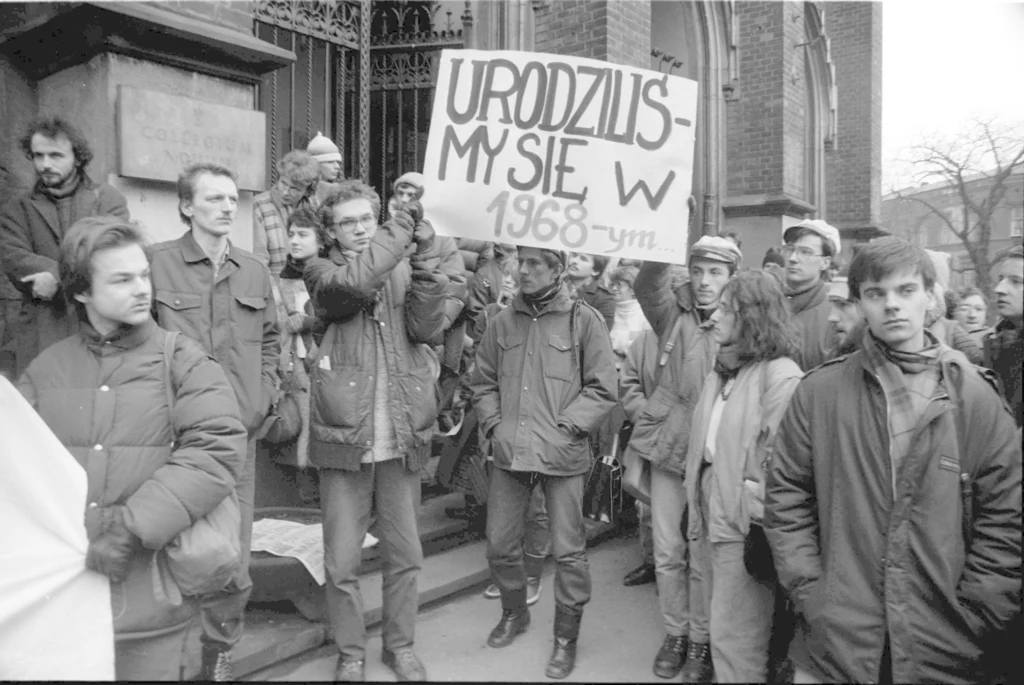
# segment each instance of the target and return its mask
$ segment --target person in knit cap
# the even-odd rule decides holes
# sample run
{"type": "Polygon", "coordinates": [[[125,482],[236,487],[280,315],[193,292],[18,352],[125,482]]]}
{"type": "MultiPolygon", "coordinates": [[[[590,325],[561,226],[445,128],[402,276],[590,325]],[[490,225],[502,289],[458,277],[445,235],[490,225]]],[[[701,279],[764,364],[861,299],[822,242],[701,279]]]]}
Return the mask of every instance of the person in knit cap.
{"type": "Polygon", "coordinates": [[[335,143],[318,131],[308,144],[306,150],[319,163],[320,171],[320,179],[317,185],[316,196],[319,205],[336,188],[336,184],[342,180],[342,158],[339,149],[335,143]]]}
{"type": "Polygon", "coordinates": [[[828,319],[831,310],[826,285],[829,272],[841,249],[839,230],[821,220],[806,220],[786,229],[784,236],[784,245],[780,251],[785,260],[786,292],[801,340],[801,347],[794,359],[804,372],[829,359],[836,344],[835,331],[828,319]]]}
{"type": "Polygon", "coordinates": [[[737,269],[743,255],[733,241],[715,236],[703,236],[691,247],[687,265],[690,280],[673,288],[671,265],[647,261],[640,269],[633,286],[644,315],[664,345],[659,361],[664,361],[658,384],[637,418],[624,459],[641,458],[651,462],[652,529],[659,602],[666,635],[654,659],[653,670],[661,678],[674,678],[682,672],[684,682],[709,682],[711,675],[709,626],[696,550],[690,547],[681,527],[686,501],[683,476],[692,415],[705,380],[713,368],[718,348],[710,318],[716,309],[721,292],[737,269]]]}
{"type": "Polygon", "coordinates": [[[418,200],[422,198],[425,191],[424,178],[422,174],[417,172],[406,172],[399,177],[392,185],[392,196],[389,200],[388,205],[388,209],[389,215],[404,203],[413,200],[418,200]]]}
{"type": "Polygon", "coordinates": [[[617,403],[617,376],[609,336],[600,314],[587,304],[571,300],[564,279],[569,259],[564,251],[522,246],[519,250],[519,291],[511,306],[499,312],[488,324],[479,346],[471,383],[482,439],[489,442],[493,463],[487,506],[487,555],[492,577],[501,594],[502,616],[487,640],[492,648],[508,647],[529,625],[527,571],[524,565],[524,518],[536,485],[543,488],[548,514],[551,543],[556,559],[554,645],[545,673],[548,678],[565,679],[574,668],[582,612],[592,596],[583,519],[583,490],[592,462],[589,438],[617,403]]]}

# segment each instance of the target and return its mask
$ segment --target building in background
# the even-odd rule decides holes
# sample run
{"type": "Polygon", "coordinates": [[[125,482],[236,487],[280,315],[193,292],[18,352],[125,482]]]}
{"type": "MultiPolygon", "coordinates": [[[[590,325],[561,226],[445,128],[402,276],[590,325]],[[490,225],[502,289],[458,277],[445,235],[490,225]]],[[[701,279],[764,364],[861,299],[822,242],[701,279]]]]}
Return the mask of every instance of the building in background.
{"type": "MultiPolygon", "coordinates": [[[[882,200],[882,221],[887,230],[922,247],[951,254],[951,287],[956,288],[976,285],[975,268],[966,248],[952,230],[963,231],[965,224],[964,202],[957,186],[948,182],[937,182],[898,190],[885,195],[882,200]]],[[[990,241],[988,247],[989,256],[993,259],[1013,245],[1020,244],[1024,233],[1024,168],[1017,168],[1005,181],[1005,194],[992,213],[990,241]]],[[[965,179],[964,188],[972,200],[979,203],[989,197],[992,181],[986,174],[976,174],[965,179]]],[[[974,225],[978,218],[969,211],[966,216],[967,226],[974,225]]]]}
{"type": "MultiPolygon", "coordinates": [[[[159,2],[93,3],[6,3],[0,6],[0,113],[5,123],[0,146],[0,202],[31,183],[31,167],[15,146],[20,129],[36,113],[62,112],[77,120],[98,147],[91,174],[118,187],[129,198],[129,208],[159,240],[175,235],[173,186],[165,179],[129,176],[118,156],[124,122],[118,122],[119,85],[264,113],[264,185],[274,182],[274,162],[321,130],[340,145],[347,177],[361,177],[383,190],[405,171],[420,169],[425,151],[439,50],[460,48],[530,50],[589,57],[658,70],[698,80],[702,97],[697,119],[694,188],[698,215],[691,241],[705,233],[735,231],[741,236],[749,265],[758,265],[767,247],[779,244],[785,228],[805,218],[823,218],[840,229],[845,244],[877,235],[881,224],[881,4],[857,2],[751,2],[690,0],[333,0],[219,0],[199,2],[163,0],[159,2]]],[[[250,245],[249,193],[243,193],[237,244],[250,245]]]]}

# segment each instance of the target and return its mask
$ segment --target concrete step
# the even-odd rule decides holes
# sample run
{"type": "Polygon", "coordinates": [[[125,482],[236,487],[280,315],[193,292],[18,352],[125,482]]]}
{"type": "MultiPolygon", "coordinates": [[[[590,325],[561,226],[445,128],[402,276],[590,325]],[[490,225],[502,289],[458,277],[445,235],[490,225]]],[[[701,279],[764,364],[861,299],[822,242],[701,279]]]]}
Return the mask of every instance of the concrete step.
{"type": "MultiPolygon", "coordinates": [[[[326,621],[311,620],[304,615],[322,615],[324,602],[318,597],[306,594],[304,600],[297,596],[288,601],[250,605],[247,612],[245,633],[233,652],[234,675],[236,679],[267,680],[284,673],[296,659],[314,651],[329,654],[332,650],[330,629],[326,621]]],[[[440,502],[421,514],[422,532],[431,539],[424,545],[425,557],[418,581],[420,608],[485,584],[490,578],[486,557],[486,542],[463,528],[456,529],[436,516],[444,517],[444,502],[440,502]],[[449,531],[449,535],[440,535],[438,531],[449,531]]],[[[364,620],[368,631],[378,627],[382,619],[382,576],[378,563],[361,573],[359,580],[364,603],[364,620]]],[[[194,625],[189,638],[185,675],[186,679],[194,679],[199,673],[200,654],[198,625],[194,625]]],[[[598,544],[617,533],[615,526],[586,519],[588,547],[598,544]]]]}
{"type": "MultiPolygon", "coordinates": [[[[242,638],[233,651],[234,676],[239,678],[321,646],[330,640],[329,626],[321,620],[324,610],[323,589],[316,585],[297,561],[282,558],[281,568],[288,568],[288,561],[293,561],[307,578],[296,591],[274,601],[250,603],[246,615],[246,627],[242,638]]],[[[481,533],[469,529],[467,522],[449,519],[445,514],[445,506],[458,506],[462,501],[461,495],[449,495],[428,500],[422,506],[419,523],[425,559],[419,577],[419,603],[423,605],[482,582],[489,577],[481,533]]],[[[382,608],[382,585],[379,548],[365,549],[359,577],[364,603],[364,620],[369,629],[380,623],[382,608]]],[[[200,628],[195,623],[190,633],[186,650],[185,679],[195,679],[198,675],[201,661],[200,628]]],[[[286,582],[279,568],[277,582],[286,582]]]]}

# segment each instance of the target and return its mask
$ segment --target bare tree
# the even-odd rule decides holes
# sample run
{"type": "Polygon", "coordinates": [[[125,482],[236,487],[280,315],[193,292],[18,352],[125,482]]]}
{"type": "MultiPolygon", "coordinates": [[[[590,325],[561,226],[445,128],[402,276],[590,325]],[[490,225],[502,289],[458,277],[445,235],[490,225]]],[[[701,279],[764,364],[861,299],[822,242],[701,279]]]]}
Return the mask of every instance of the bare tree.
{"type": "MultiPolygon", "coordinates": [[[[963,220],[956,222],[929,198],[897,191],[896,195],[901,199],[920,203],[941,220],[964,246],[974,266],[977,286],[990,298],[992,293],[990,270],[993,256],[989,248],[992,230],[991,222],[993,214],[1002,202],[1008,189],[1007,180],[1016,169],[1024,168],[1024,137],[1019,128],[1004,126],[990,119],[974,120],[962,133],[949,137],[931,136],[910,147],[907,161],[912,163],[916,184],[943,182],[959,196],[963,220]]],[[[920,230],[910,226],[911,231],[920,230]]]]}

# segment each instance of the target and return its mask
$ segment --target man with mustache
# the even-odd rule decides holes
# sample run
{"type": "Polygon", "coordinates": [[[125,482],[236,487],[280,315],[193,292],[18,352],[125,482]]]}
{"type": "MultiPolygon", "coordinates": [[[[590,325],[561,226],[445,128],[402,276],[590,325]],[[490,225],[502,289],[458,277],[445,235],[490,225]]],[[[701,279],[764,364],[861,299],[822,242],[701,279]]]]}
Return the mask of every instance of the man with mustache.
{"type": "Polygon", "coordinates": [[[786,229],[781,253],[785,261],[786,293],[800,338],[800,349],[794,359],[804,372],[813,368],[829,359],[836,344],[835,331],[828,319],[832,308],[828,300],[826,275],[841,250],[839,231],[822,220],[807,220],[786,229]]]}
{"type": "Polygon", "coordinates": [[[201,599],[202,632],[202,680],[231,681],[231,648],[240,639],[244,621],[244,611],[252,586],[248,573],[255,490],[256,433],[269,412],[277,394],[278,365],[280,357],[278,323],[270,271],[252,254],[236,247],[229,240],[237,212],[238,194],[234,171],[215,163],[201,163],[188,166],[178,177],[179,218],[189,228],[179,239],[158,244],[152,248],[152,280],[157,320],[164,329],[181,332],[199,343],[223,368],[234,391],[248,436],[247,455],[236,484],[241,513],[242,568],[225,591],[201,599]]]}
{"type": "Polygon", "coordinates": [[[93,156],[90,146],[75,126],[58,117],[35,120],[29,127],[20,142],[24,152],[34,165],[37,181],[31,191],[10,201],[0,212],[0,251],[7,276],[21,295],[21,320],[13,334],[14,366],[13,373],[16,378],[42,350],[77,331],[78,318],[75,309],[67,303],[58,278],[59,247],[65,234],[76,221],[86,217],[109,215],[128,221],[129,215],[124,196],[111,186],[93,181],[84,172],[93,156]]]}
{"type": "Polygon", "coordinates": [[[815,368],[801,379],[779,428],[773,454],[768,456],[764,525],[779,578],[799,616],[790,655],[795,667],[794,683],[837,682],[987,682],[983,654],[1021,609],[1021,447],[1013,420],[988,375],[927,331],[924,318],[935,296],[936,267],[923,250],[895,237],[884,237],[863,246],[850,265],[848,284],[868,327],[858,351],[815,368]]]}

